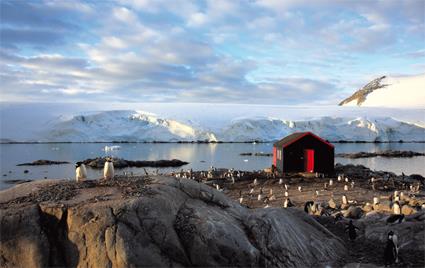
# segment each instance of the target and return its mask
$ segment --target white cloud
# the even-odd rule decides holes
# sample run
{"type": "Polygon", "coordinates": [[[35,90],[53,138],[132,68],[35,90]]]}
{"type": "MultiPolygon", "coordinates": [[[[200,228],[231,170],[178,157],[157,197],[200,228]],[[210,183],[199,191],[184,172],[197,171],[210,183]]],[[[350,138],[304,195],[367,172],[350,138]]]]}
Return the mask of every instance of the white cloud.
{"type": "Polygon", "coordinates": [[[125,23],[129,25],[136,25],[139,23],[137,17],[137,15],[132,11],[124,7],[113,8],[113,15],[117,20],[125,23]]]}
{"type": "Polygon", "coordinates": [[[208,20],[206,15],[204,13],[199,12],[191,14],[187,23],[187,25],[190,27],[198,27],[204,25],[207,21],[208,20]]]}
{"type": "MultiPolygon", "coordinates": [[[[397,71],[400,65],[371,67],[364,62],[369,62],[369,57],[395,55],[403,39],[405,51],[419,51],[420,35],[414,34],[423,25],[416,1],[409,3],[393,1],[371,2],[366,6],[353,1],[334,2],[329,0],[305,1],[191,1],[181,0],[171,1],[123,0],[118,2],[86,3],[49,2],[46,6],[31,4],[31,12],[18,13],[24,3],[7,6],[7,16],[2,16],[2,37],[6,36],[1,53],[2,80],[1,95],[9,99],[30,95],[36,100],[44,98],[85,99],[88,94],[94,94],[101,99],[169,101],[193,101],[283,103],[323,102],[343,87],[351,91],[351,86],[366,73],[373,74],[382,70],[397,71]],[[66,21],[67,13],[60,17],[58,11],[69,10],[71,19],[66,21]],[[26,47],[28,43],[34,44],[29,51],[26,47]],[[41,34],[48,27],[49,33],[41,34]],[[49,28],[56,22],[58,27],[49,28]],[[48,18],[48,23],[41,18],[48,18]]],[[[418,62],[408,62],[408,67],[418,66],[418,62]]],[[[397,58],[412,59],[406,55],[397,58]]]]}

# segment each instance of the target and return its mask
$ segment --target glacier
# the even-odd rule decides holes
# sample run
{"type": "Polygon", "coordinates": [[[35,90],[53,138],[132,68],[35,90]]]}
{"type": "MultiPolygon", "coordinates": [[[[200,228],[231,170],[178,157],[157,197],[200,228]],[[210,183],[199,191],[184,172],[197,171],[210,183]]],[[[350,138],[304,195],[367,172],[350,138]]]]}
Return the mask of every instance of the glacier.
{"type": "Polygon", "coordinates": [[[270,117],[242,117],[230,119],[219,127],[209,127],[207,122],[201,123],[189,120],[178,120],[161,117],[147,112],[131,110],[118,110],[116,111],[107,111],[78,115],[70,117],[59,117],[49,122],[44,129],[36,134],[33,140],[41,142],[111,142],[115,141],[124,142],[190,142],[202,141],[215,142],[219,141],[226,142],[242,142],[255,141],[266,142],[278,140],[285,136],[294,132],[310,131],[330,141],[355,141],[378,142],[403,141],[407,142],[418,141],[425,141],[425,130],[423,126],[397,120],[390,117],[372,117],[368,116],[348,117],[336,117],[326,116],[305,120],[287,120],[270,117]]]}

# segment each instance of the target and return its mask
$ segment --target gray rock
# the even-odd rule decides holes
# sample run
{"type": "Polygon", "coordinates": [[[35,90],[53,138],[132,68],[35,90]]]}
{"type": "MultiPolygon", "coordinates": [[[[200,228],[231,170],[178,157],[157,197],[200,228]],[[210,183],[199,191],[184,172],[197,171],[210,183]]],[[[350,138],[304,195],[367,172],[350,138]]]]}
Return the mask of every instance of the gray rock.
{"type": "MultiPolygon", "coordinates": [[[[167,177],[154,177],[141,196],[123,198],[120,194],[102,198],[102,192],[119,193],[122,189],[116,186],[93,187],[92,183],[85,188],[79,188],[79,194],[71,199],[50,201],[29,206],[17,203],[12,206],[2,206],[1,213],[0,259],[3,267],[43,267],[47,266],[112,267],[230,266],[251,267],[303,267],[331,263],[344,257],[346,252],[340,240],[312,218],[299,209],[292,208],[284,209],[279,208],[250,210],[236,203],[222,193],[196,181],[184,179],[179,180],[167,177]]],[[[50,184],[42,187],[45,193],[52,184],[50,184]]],[[[31,187],[25,187],[26,191],[30,191],[31,187]]]]}
{"type": "Polygon", "coordinates": [[[347,218],[358,219],[362,216],[363,212],[363,211],[360,207],[354,206],[350,206],[348,209],[343,212],[343,216],[347,218]]]}

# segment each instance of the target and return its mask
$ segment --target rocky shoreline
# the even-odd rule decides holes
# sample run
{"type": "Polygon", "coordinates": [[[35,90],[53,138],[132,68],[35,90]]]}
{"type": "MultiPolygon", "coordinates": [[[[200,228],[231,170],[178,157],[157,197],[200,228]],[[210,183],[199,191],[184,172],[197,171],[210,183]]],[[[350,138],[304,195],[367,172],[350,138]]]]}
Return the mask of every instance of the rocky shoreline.
{"type": "MultiPolygon", "coordinates": [[[[281,209],[251,210],[233,201],[223,194],[204,184],[187,179],[178,179],[161,176],[131,178],[141,181],[142,186],[138,196],[122,195],[123,191],[132,187],[133,181],[127,185],[99,184],[56,181],[29,183],[2,192],[0,199],[1,206],[0,265],[4,267],[40,267],[63,266],[120,267],[191,267],[195,266],[210,267],[230,266],[247,267],[303,267],[315,265],[323,266],[341,262],[347,251],[340,240],[316,221],[297,209],[281,209]],[[41,195],[50,197],[38,199],[41,195]]],[[[114,178],[118,181],[127,181],[127,178],[114,178]]]]}
{"type": "Polygon", "coordinates": [[[373,171],[363,166],[347,165],[336,165],[336,176],[341,175],[356,183],[348,191],[344,190],[345,182],[333,177],[322,178],[320,174],[291,174],[281,177],[263,171],[247,172],[223,169],[208,171],[183,171],[166,175],[128,176],[116,176],[112,181],[96,180],[79,183],[67,180],[44,180],[21,184],[0,193],[0,267],[90,266],[98,267],[113,266],[125,267],[130,266],[147,267],[195,266],[318,267],[351,267],[360,263],[375,266],[381,266],[386,235],[390,229],[399,234],[401,266],[425,266],[425,211],[420,208],[425,203],[424,180],[416,175],[402,177],[386,171],[373,171]],[[405,193],[400,202],[406,220],[401,223],[387,223],[392,211],[390,197],[395,190],[405,193]],[[349,242],[345,230],[350,218],[358,228],[358,239],[354,242],[349,242]],[[304,203],[310,200],[321,208],[308,214],[303,211],[304,203]],[[285,186],[295,207],[283,208],[285,186]],[[375,195],[381,199],[379,205],[369,205],[375,195]],[[330,178],[334,178],[334,186],[323,186],[330,178]],[[347,205],[341,202],[341,195],[346,195],[348,199],[347,205]],[[422,186],[413,192],[409,189],[409,185],[422,186]],[[261,188],[263,199],[256,199],[261,188]],[[370,179],[375,178],[373,189],[370,179]],[[298,185],[302,187],[301,193],[297,189],[298,185]],[[240,204],[241,193],[244,199],[240,204]]]}
{"type": "Polygon", "coordinates": [[[17,164],[17,166],[32,166],[49,165],[57,165],[66,164],[70,164],[70,162],[64,161],[59,161],[45,160],[41,159],[43,160],[38,160],[31,162],[27,163],[17,164]]]}
{"type": "Polygon", "coordinates": [[[350,159],[363,158],[376,157],[381,156],[379,157],[398,158],[406,157],[408,158],[416,156],[425,156],[425,153],[416,152],[412,151],[399,151],[385,150],[387,151],[373,152],[374,153],[368,152],[348,153],[342,153],[336,154],[337,157],[352,158],[350,159]]]}
{"type": "MultiPolygon", "coordinates": [[[[188,162],[182,161],[177,159],[167,160],[155,160],[151,161],[143,160],[128,160],[120,158],[111,158],[115,168],[139,167],[179,167],[188,164],[188,162]]],[[[86,165],[86,166],[97,169],[103,168],[107,157],[98,157],[94,158],[91,158],[80,161],[86,165]]],[[[70,164],[70,162],[63,161],[41,160],[38,160],[28,163],[17,164],[17,166],[30,166],[51,165],[70,164]]]]}
{"type": "Polygon", "coordinates": [[[274,155],[271,153],[265,153],[259,152],[253,153],[247,152],[245,153],[240,153],[240,156],[263,156],[270,157],[274,155]]]}
{"type": "MultiPolygon", "coordinates": [[[[134,160],[136,161],[131,160],[127,160],[120,158],[111,158],[115,168],[140,167],[178,167],[183,166],[188,164],[188,162],[182,161],[177,159],[167,160],[158,160],[150,161],[142,160],[144,161],[134,160]]],[[[97,169],[103,168],[106,161],[106,157],[99,157],[92,159],[86,159],[82,161],[86,166],[97,169]]]]}

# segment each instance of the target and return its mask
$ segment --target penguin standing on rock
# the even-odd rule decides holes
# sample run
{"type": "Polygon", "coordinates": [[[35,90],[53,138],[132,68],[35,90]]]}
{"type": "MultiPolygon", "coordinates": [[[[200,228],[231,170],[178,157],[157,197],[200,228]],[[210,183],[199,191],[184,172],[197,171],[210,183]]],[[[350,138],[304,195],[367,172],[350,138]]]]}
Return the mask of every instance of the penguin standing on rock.
{"type": "Polygon", "coordinates": [[[342,204],[347,205],[348,204],[348,200],[346,195],[343,195],[342,198],[342,204]]]}
{"type": "Polygon", "coordinates": [[[354,225],[352,220],[350,220],[348,226],[346,227],[346,231],[348,230],[349,239],[352,241],[354,241],[355,240],[357,236],[356,229],[360,229],[354,225]]]}
{"type": "Polygon", "coordinates": [[[260,191],[257,197],[257,200],[260,201],[263,199],[263,188],[260,188],[260,191]]]}
{"type": "Polygon", "coordinates": [[[87,177],[87,171],[85,166],[84,163],[80,162],[77,162],[75,166],[76,168],[76,180],[77,182],[81,182],[85,180],[87,177]]]}
{"type": "Polygon", "coordinates": [[[284,205],[282,206],[285,208],[292,207],[295,205],[291,202],[290,198],[286,198],[284,201],[284,205]]]}
{"type": "Polygon", "coordinates": [[[104,166],[104,179],[106,180],[110,180],[114,178],[114,166],[111,158],[107,158],[105,163],[104,166]]]}
{"type": "Polygon", "coordinates": [[[400,205],[398,201],[395,201],[393,204],[393,214],[399,215],[400,213],[401,215],[401,209],[400,205]]]}
{"type": "Polygon", "coordinates": [[[242,204],[244,200],[241,189],[239,192],[239,203],[242,204]]]}
{"type": "Polygon", "coordinates": [[[304,206],[304,210],[307,214],[311,214],[312,211],[314,206],[314,202],[312,201],[307,201],[304,206]]]}
{"type": "Polygon", "coordinates": [[[397,259],[398,261],[398,253],[397,246],[396,244],[398,239],[397,238],[391,230],[388,234],[388,236],[384,253],[384,265],[387,266],[388,266],[396,262],[397,259]]]}

